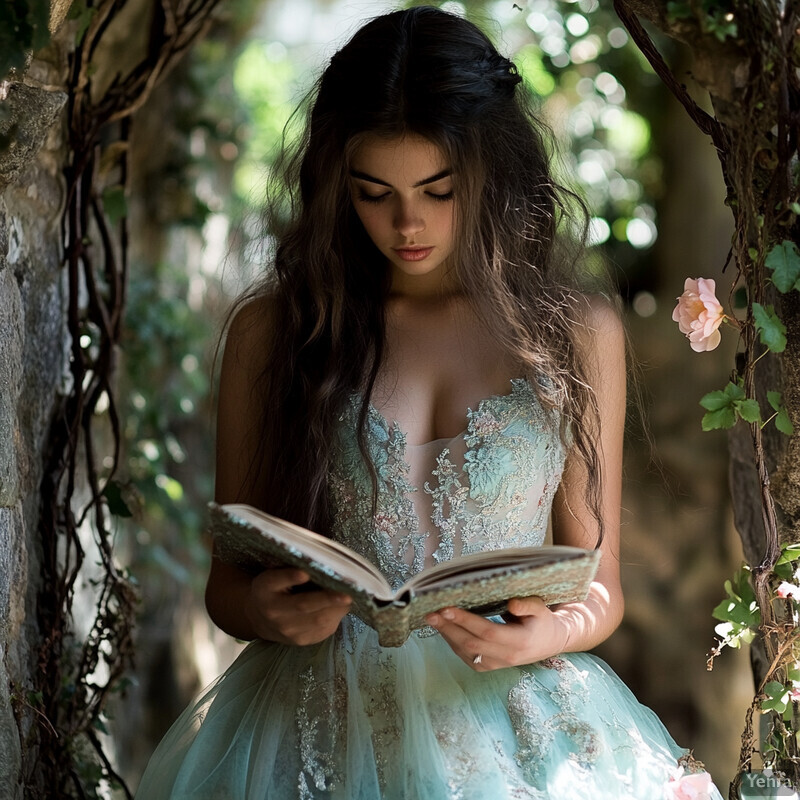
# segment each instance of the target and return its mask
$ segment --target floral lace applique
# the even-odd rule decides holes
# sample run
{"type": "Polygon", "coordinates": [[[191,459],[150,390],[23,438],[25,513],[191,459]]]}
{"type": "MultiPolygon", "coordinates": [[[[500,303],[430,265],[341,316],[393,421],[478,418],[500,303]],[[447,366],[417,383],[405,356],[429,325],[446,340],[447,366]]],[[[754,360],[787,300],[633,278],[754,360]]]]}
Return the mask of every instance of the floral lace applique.
{"type": "Polygon", "coordinates": [[[511,393],[483,399],[475,411],[467,410],[468,426],[462,437],[465,450],[462,464],[454,454],[455,444],[442,449],[431,466],[428,479],[419,488],[409,483],[410,457],[405,434],[394,421],[391,425],[373,406],[368,409],[366,444],[378,476],[376,512],[372,517],[372,485],[357,442],[356,429],[361,398],[354,396],[342,416],[329,486],[333,515],[332,534],[338,539],[377,564],[395,589],[426,565],[426,551],[433,562],[446,561],[463,554],[512,546],[537,546],[543,543],[550,506],[563,469],[564,451],[558,432],[558,414],[543,409],[530,383],[524,379],[511,380],[511,393]],[[430,513],[418,513],[425,495],[429,498],[430,513]],[[435,546],[428,545],[432,536],[435,546]]]}
{"type": "Polygon", "coordinates": [[[537,705],[531,700],[537,690],[535,679],[531,674],[524,673],[514,687],[508,693],[508,712],[518,745],[514,758],[521,770],[524,778],[531,786],[536,784],[540,767],[545,761],[553,739],[553,732],[545,725],[545,721],[537,705]]]}
{"type": "Polygon", "coordinates": [[[508,711],[518,743],[515,759],[528,783],[536,785],[540,767],[553,747],[557,737],[566,737],[570,750],[568,757],[579,768],[587,769],[598,760],[603,750],[601,737],[591,724],[579,718],[579,710],[591,700],[585,682],[585,674],[578,670],[568,659],[554,657],[538,665],[554,670],[557,676],[556,686],[548,691],[560,711],[545,719],[536,696],[543,688],[535,677],[535,666],[521,668],[523,673],[508,695],[508,711]]]}
{"type": "Polygon", "coordinates": [[[431,704],[429,711],[436,738],[447,764],[447,770],[450,777],[451,799],[456,800],[463,798],[463,787],[469,787],[481,770],[481,764],[474,752],[474,742],[469,722],[456,706],[444,704],[431,704]]]}
{"type": "Polygon", "coordinates": [[[341,680],[333,679],[334,687],[329,686],[330,681],[318,683],[313,667],[309,666],[300,677],[301,686],[300,701],[296,710],[296,721],[299,737],[299,748],[301,771],[298,777],[298,795],[304,800],[311,800],[314,796],[313,789],[332,791],[337,781],[341,780],[335,769],[338,737],[346,717],[343,713],[346,707],[346,690],[341,680]],[[328,746],[323,750],[322,745],[326,738],[328,746]],[[324,710],[324,714],[310,712],[315,711],[324,710]]]}
{"type": "Polygon", "coordinates": [[[400,751],[399,743],[403,733],[402,720],[396,694],[396,668],[395,655],[392,651],[379,647],[376,643],[359,659],[358,682],[364,708],[368,714],[376,769],[379,783],[385,789],[392,769],[397,769],[395,754],[400,751]]]}
{"type": "Polygon", "coordinates": [[[396,424],[389,428],[378,412],[371,408],[367,423],[367,446],[377,474],[379,488],[374,518],[372,514],[372,486],[369,473],[358,446],[355,426],[358,415],[357,401],[354,397],[349,407],[340,418],[341,425],[336,458],[329,479],[329,489],[334,511],[333,533],[335,538],[363,555],[377,565],[395,589],[424,565],[424,545],[427,534],[419,534],[419,524],[410,495],[417,490],[407,480],[409,468],[404,459],[406,437],[396,424]],[[409,549],[412,554],[410,567],[404,556],[409,549]]]}

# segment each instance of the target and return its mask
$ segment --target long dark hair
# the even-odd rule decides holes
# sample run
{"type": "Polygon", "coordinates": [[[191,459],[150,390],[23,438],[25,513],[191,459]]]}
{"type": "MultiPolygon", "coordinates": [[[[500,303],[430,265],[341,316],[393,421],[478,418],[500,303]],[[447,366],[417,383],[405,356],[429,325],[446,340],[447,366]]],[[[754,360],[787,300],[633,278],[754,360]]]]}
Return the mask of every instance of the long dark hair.
{"type": "Polygon", "coordinates": [[[240,302],[266,292],[271,298],[273,335],[258,390],[264,412],[258,435],[262,448],[250,473],[258,483],[256,497],[265,510],[321,531],[328,529],[327,479],[334,428],[346,402],[357,391],[363,396],[359,442],[368,462],[363,430],[370,398],[384,351],[384,308],[389,288],[389,266],[363,229],[349,198],[348,158],[364,134],[393,137],[411,134],[427,138],[441,149],[453,171],[458,245],[452,259],[462,287],[485,327],[526,372],[545,407],[558,408],[570,432],[569,440],[588,467],[587,499],[600,525],[596,404],[573,340],[580,300],[563,273],[575,260],[558,247],[558,231],[577,219],[578,240],[587,223],[580,201],[552,181],[548,133],[532,112],[516,69],[473,23],[431,7],[418,7],[381,16],[364,25],[332,59],[315,88],[304,135],[294,151],[285,153],[280,163],[281,187],[272,204],[272,227],[278,234],[273,273],[240,302]]]}

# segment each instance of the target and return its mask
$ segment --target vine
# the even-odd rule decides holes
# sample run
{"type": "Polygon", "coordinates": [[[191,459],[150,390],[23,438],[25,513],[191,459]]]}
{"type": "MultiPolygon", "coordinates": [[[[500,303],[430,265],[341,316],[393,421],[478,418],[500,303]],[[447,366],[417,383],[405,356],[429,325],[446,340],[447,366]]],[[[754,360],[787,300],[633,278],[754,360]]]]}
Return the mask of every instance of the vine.
{"type": "Polygon", "coordinates": [[[42,636],[36,685],[24,701],[17,691],[15,708],[18,718],[30,713],[32,720],[24,752],[27,796],[95,797],[104,783],[132,796],[105,753],[102,741],[104,708],[110,694],[118,688],[133,656],[132,632],[137,595],[128,574],[115,563],[111,514],[122,509],[114,476],[119,462],[121,433],[114,388],[115,355],[120,338],[128,275],[126,206],[127,156],[131,115],[144,103],[153,87],[209,24],[218,0],[162,0],[154,5],[149,39],[143,57],[123,76],[116,74],[104,90],[97,92],[95,59],[101,42],[129,0],[87,0],[75,3],[70,16],[76,19],[76,44],[70,58],[67,116],[70,158],[64,170],[67,192],[62,228],[68,293],[67,322],[70,335],[70,387],[61,399],[50,430],[41,493],[42,590],[38,599],[38,619],[42,636]],[[95,616],[84,642],[73,638],[73,603],[77,582],[84,574],[88,529],[98,561],[96,578],[89,579],[97,594],[95,616]],[[97,464],[100,409],[108,415],[113,452],[108,463],[97,464]]]}
{"type": "Polygon", "coordinates": [[[727,598],[714,610],[721,639],[709,658],[709,668],[723,647],[752,642],[764,650],[764,663],[756,669],[756,694],[746,714],[737,774],[730,786],[730,798],[736,798],[742,778],[752,770],[756,752],[766,766],[796,787],[800,785],[800,717],[796,711],[800,696],[800,586],[797,507],[781,513],[775,501],[765,436],[770,421],[782,435],[795,436],[791,417],[800,409],[796,376],[792,375],[785,388],[791,396],[786,404],[778,383],[788,381],[783,356],[793,333],[780,318],[783,312],[796,306],[800,280],[800,253],[794,243],[800,233],[800,179],[797,156],[800,100],[799,55],[800,5],[797,0],[746,2],[742,0],[651,3],[646,0],[615,0],[615,8],[625,26],[656,72],[684,106],[696,125],[711,137],[720,159],[735,227],[729,261],[735,265],[730,294],[744,298],[744,318],[726,315],[716,298],[714,280],[688,279],[674,316],[696,351],[712,350],[719,341],[718,327],[726,320],[738,327],[740,345],[735,371],[726,387],[702,397],[704,430],[747,426],[757,483],[761,530],[739,527],[749,561],[725,587],[727,598]],[[701,110],[669,68],[636,15],[644,15],[665,33],[689,44],[704,75],[718,117],[701,110]],[[753,717],[758,709],[767,719],[767,735],[758,742],[753,717]],[[771,412],[761,415],[764,401],[771,412]],[[707,65],[716,63],[716,75],[707,65]]]}

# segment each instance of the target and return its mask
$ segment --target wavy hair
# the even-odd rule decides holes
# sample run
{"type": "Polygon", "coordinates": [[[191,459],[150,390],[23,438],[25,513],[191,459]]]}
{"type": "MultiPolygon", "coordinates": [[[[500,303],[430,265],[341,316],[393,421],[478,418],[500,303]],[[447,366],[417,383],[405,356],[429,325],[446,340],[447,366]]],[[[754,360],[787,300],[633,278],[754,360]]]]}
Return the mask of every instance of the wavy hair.
{"type": "Polygon", "coordinates": [[[358,443],[370,468],[364,430],[371,395],[384,351],[385,306],[391,277],[386,260],[367,236],[351,203],[348,184],[349,156],[365,134],[387,137],[419,135],[439,146],[451,166],[456,203],[457,244],[452,259],[459,282],[487,331],[530,377],[544,407],[559,409],[570,444],[588,466],[587,502],[601,529],[597,407],[575,344],[575,327],[580,324],[580,292],[574,288],[576,253],[565,250],[563,231],[571,228],[573,241],[585,238],[587,216],[580,200],[552,180],[549,130],[536,118],[516,69],[473,23],[430,6],[385,14],[365,24],[331,60],[312,93],[306,127],[298,146],[279,160],[280,190],[273,198],[269,220],[277,239],[273,272],[239,302],[267,293],[274,302],[273,341],[264,356],[263,374],[257,389],[264,411],[259,433],[261,448],[250,474],[258,477],[258,502],[268,511],[324,532],[329,526],[327,483],[335,423],[354,392],[362,393],[358,443]]]}

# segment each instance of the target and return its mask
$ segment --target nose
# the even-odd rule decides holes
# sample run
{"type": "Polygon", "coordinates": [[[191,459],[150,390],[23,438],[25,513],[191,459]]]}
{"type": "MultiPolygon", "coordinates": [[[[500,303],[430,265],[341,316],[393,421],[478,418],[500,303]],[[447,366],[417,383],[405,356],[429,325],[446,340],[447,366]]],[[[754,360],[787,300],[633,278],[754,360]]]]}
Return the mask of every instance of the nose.
{"type": "Polygon", "coordinates": [[[425,229],[425,222],[417,203],[400,200],[396,208],[393,222],[395,230],[402,235],[407,238],[411,237],[425,229]]]}

